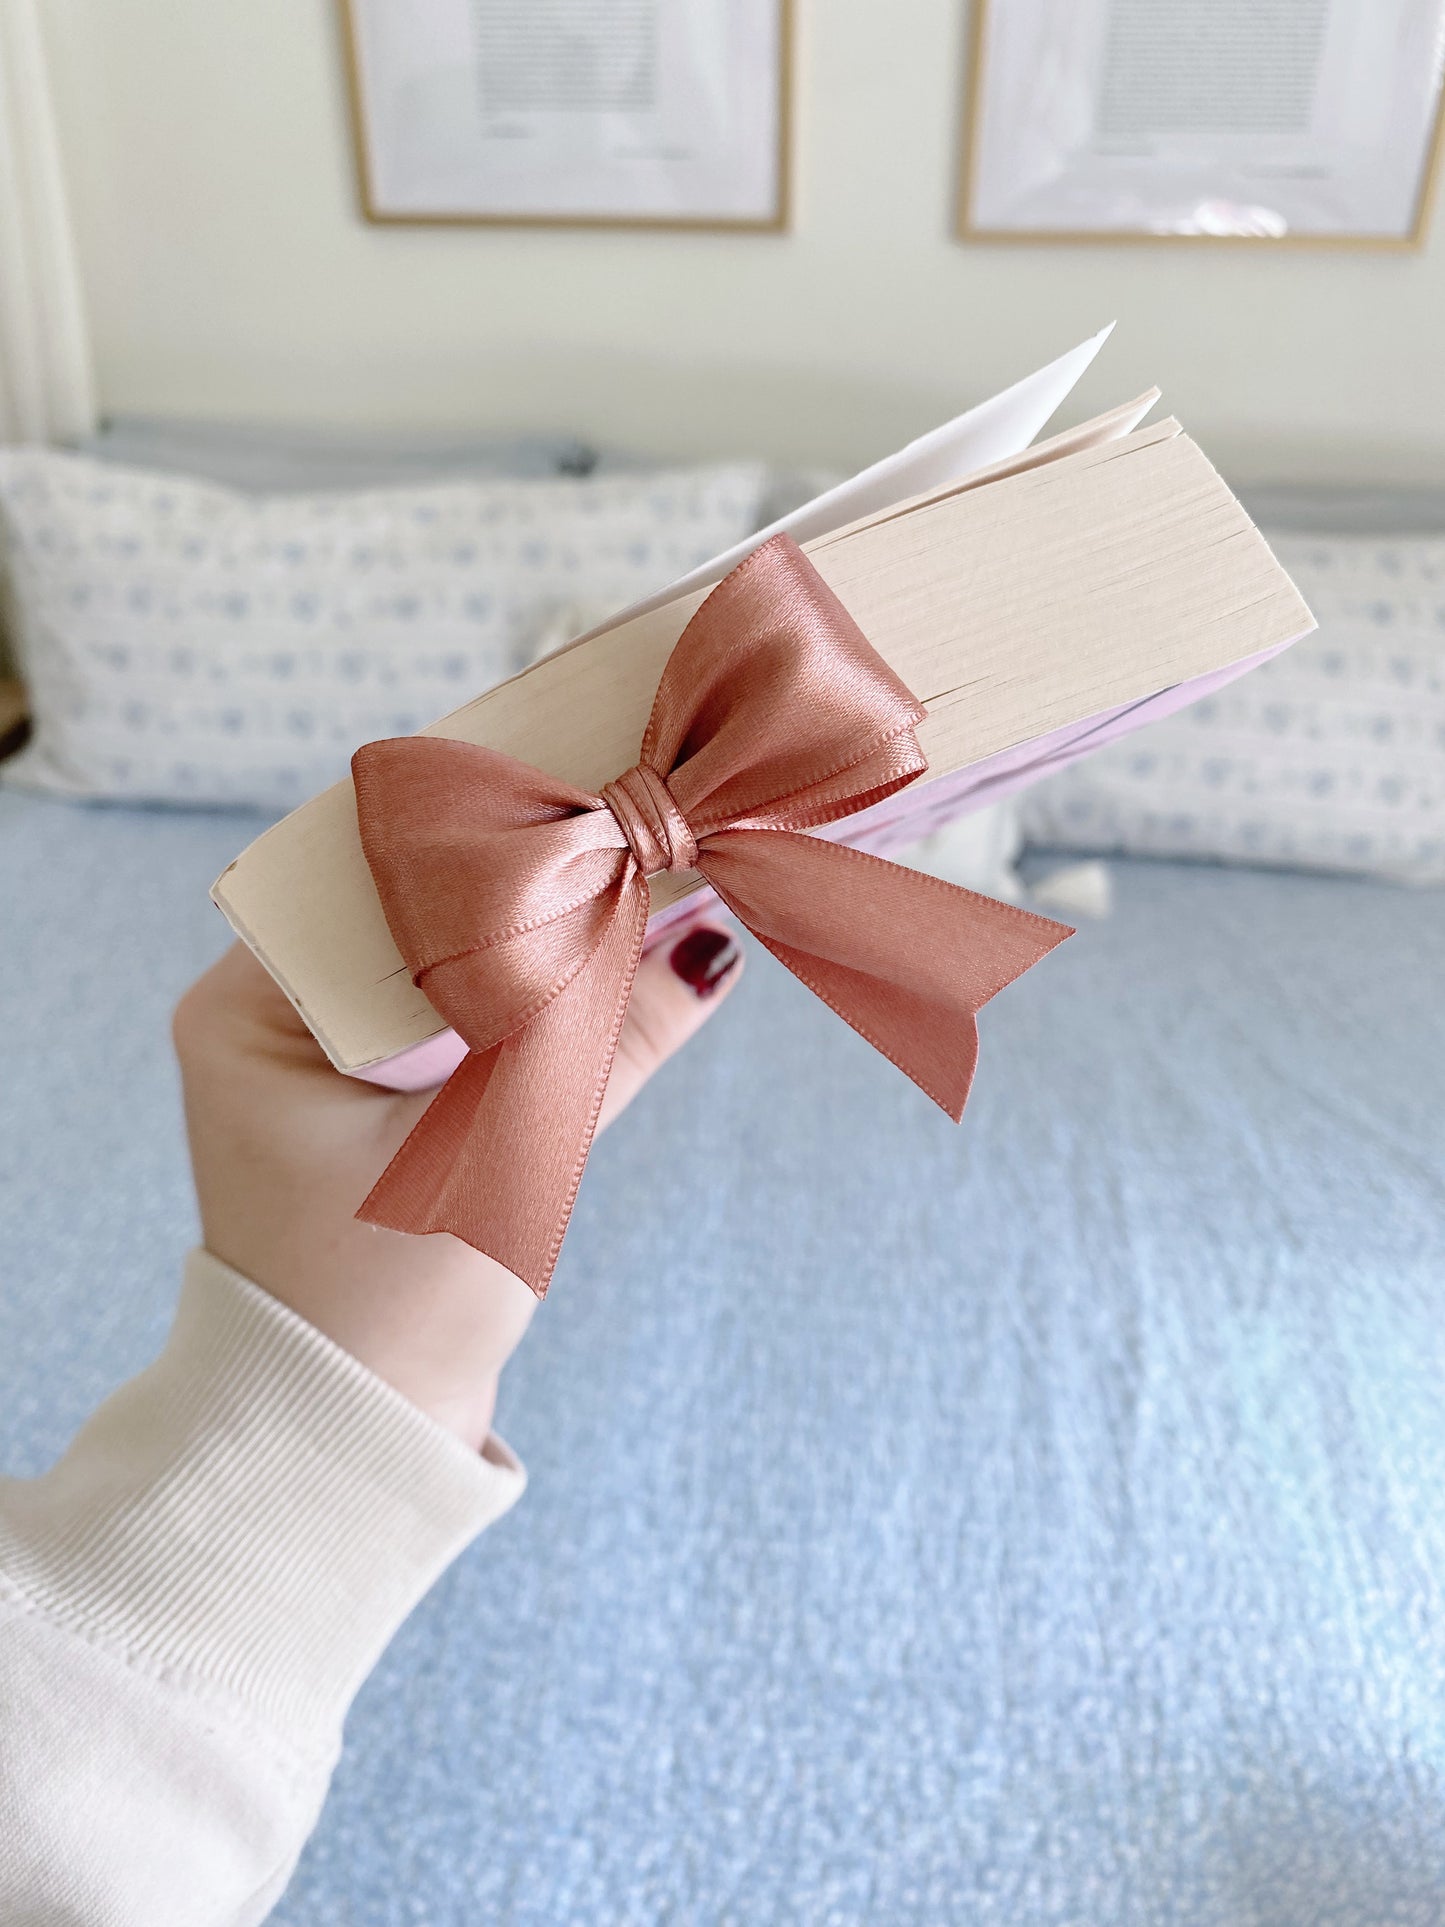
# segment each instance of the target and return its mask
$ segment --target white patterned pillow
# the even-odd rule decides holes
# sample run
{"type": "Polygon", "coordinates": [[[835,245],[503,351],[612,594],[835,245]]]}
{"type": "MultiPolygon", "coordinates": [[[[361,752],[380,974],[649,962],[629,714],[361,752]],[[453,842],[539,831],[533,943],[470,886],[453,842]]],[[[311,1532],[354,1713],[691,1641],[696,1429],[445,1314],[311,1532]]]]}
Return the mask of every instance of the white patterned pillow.
{"type": "Polygon", "coordinates": [[[579,603],[619,610],[732,545],[758,524],[767,471],[753,463],[591,479],[465,481],[361,492],[254,497],[181,477],[129,470],[50,450],[0,449],[0,539],[10,626],[32,705],[33,739],[3,776],[25,787],[74,796],[289,808],[340,776],[360,741],[414,730],[527,664],[559,609],[579,603]]]}
{"type": "Polygon", "coordinates": [[[1206,858],[1371,874],[1411,883],[1445,883],[1445,539],[1293,535],[1272,538],[1273,546],[1318,618],[1320,631],[1227,688],[1038,784],[1024,799],[1025,832],[1031,842],[1073,849],[1206,858]]]}

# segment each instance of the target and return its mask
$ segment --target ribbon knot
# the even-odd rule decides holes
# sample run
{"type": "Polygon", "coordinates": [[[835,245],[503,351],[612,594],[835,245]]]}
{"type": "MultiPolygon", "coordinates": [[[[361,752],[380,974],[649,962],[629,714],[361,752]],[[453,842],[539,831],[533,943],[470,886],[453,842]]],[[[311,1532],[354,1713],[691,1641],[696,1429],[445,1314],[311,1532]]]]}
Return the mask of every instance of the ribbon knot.
{"type": "Polygon", "coordinates": [[[1070,933],[1066,927],[811,834],[892,794],[928,768],[914,730],[926,714],[791,539],[775,537],[729,574],[695,612],[665,665],[636,765],[594,795],[489,748],[428,734],[367,744],[352,759],[361,842],[391,931],[414,980],[469,1050],[374,1187],[358,1215],[405,1232],[449,1231],[546,1292],[590,1145],[643,946],[650,908],[649,876],[692,868],[781,962],[957,1120],[962,1114],[978,1054],[976,1010],[1070,933]]]}
{"type": "Polygon", "coordinates": [[[661,774],[641,761],[605,787],[599,793],[620,825],[643,877],[668,871],[681,872],[694,868],[698,852],[696,840],[661,774]]]}

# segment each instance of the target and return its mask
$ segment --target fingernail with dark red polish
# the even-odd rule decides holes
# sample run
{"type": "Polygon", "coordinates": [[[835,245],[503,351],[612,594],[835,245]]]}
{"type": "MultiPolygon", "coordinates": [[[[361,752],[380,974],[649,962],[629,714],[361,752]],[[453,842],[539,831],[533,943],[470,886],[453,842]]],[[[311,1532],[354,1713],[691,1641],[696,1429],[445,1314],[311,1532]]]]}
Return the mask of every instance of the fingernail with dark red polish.
{"type": "Polygon", "coordinates": [[[729,932],[703,925],[692,930],[678,941],[669,954],[669,962],[674,972],[699,997],[707,997],[714,993],[740,960],[741,951],[729,932]]]}

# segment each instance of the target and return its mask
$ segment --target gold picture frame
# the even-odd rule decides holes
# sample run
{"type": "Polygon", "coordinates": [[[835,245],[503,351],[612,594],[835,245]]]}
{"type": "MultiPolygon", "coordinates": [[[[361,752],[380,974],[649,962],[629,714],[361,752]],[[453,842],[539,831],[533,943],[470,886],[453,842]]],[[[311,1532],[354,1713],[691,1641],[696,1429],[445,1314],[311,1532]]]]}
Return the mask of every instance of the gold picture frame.
{"type": "Polygon", "coordinates": [[[1011,226],[980,222],[975,207],[984,119],[982,108],[990,26],[997,0],[971,0],[962,105],[964,118],[960,142],[954,229],[955,238],[963,242],[1025,246],[1036,245],[1261,248],[1304,250],[1354,249],[1397,253],[1419,251],[1425,243],[1445,162],[1445,76],[1437,79],[1410,216],[1399,233],[1359,232],[1288,232],[1281,234],[1158,232],[1139,227],[1011,226]]]}
{"type": "Polygon", "coordinates": [[[772,208],[759,215],[570,211],[520,212],[401,209],[385,206],[378,190],[368,118],[358,9],[363,0],[337,0],[356,189],[360,211],[366,222],[381,226],[528,228],[779,234],[789,231],[793,208],[793,93],[795,46],[795,0],[771,0],[775,10],[776,136],[772,158],[774,192],[772,208]]]}

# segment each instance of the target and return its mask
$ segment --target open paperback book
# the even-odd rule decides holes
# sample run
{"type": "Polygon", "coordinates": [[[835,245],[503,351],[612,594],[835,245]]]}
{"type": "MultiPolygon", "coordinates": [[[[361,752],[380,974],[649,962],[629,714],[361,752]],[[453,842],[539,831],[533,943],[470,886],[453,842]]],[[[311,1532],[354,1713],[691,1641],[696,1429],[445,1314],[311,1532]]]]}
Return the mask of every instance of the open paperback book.
{"type": "MultiPolygon", "coordinates": [[[[795,513],[785,527],[876,649],[928,711],[917,735],[930,763],[926,778],[819,833],[878,854],[900,846],[1219,686],[1307,634],[1314,622],[1289,579],[1209,461],[1172,419],[1141,427],[1156,392],[1042,443],[1027,445],[1101,342],[1103,337],[795,513]]],[[[443,1079],[465,1050],[412,982],[389,931],[359,840],[354,792],[348,781],[317,797],[260,837],[216,882],[213,898],[289,996],[337,1068],[398,1088],[420,1088],[443,1079]]],[[[664,662],[708,590],[770,530],[444,718],[424,732],[488,745],[594,793],[634,763],[664,662]]],[[[650,879],[654,932],[679,912],[701,878],[665,872],[650,879]]]]}

